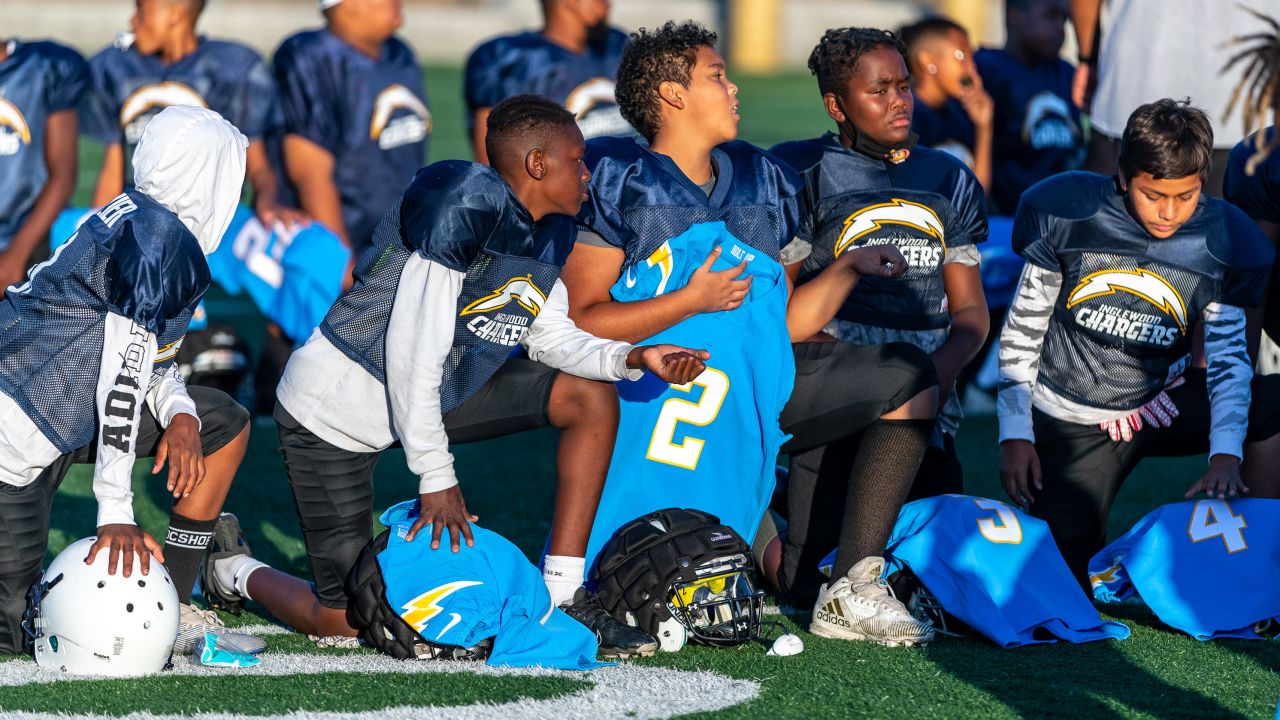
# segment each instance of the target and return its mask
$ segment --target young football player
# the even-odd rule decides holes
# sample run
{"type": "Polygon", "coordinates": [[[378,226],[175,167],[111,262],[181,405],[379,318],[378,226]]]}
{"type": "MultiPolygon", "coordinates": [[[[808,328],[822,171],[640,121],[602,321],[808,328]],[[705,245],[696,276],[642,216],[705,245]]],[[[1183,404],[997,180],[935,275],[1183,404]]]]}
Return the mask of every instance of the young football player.
{"type": "Polygon", "coordinates": [[[0,42],[0,87],[6,88],[0,103],[0,292],[23,279],[36,251],[46,242],[52,223],[71,197],[76,182],[78,107],[90,84],[88,66],[82,57],[73,50],[51,42],[25,42],[15,39],[0,42]]]}
{"type": "Polygon", "coordinates": [[[608,25],[609,0],[541,0],[544,24],[540,32],[529,31],[490,39],[473,50],[466,62],[463,93],[467,109],[466,119],[474,155],[478,162],[486,162],[484,137],[488,112],[499,100],[521,93],[539,94],[564,104],[577,118],[585,138],[628,135],[634,132],[618,111],[614,96],[614,89],[618,63],[628,35],[608,25]]]}
{"type": "MultiPolygon", "coordinates": [[[[221,625],[213,613],[194,609],[188,602],[218,514],[248,442],[248,415],[229,396],[209,388],[185,388],[174,361],[193,310],[210,282],[205,256],[214,251],[234,212],[244,177],[246,139],[219,115],[201,108],[173,107],[153,117],[132,155],[135,185],[98,211],[47,261],[31,269],[29,281],[9,289],[0,304],[0,385],[0,526],[0,651],[14,653],[23,650],[22,612],[26,590],[41,573],[54,494],[72,463],[94,463],[93,491],[98,503],[96,540],[87,560],[108,551],[113,572],[133,577],[136,553],[140,582],[144,582],[153,556],[166,564],[181,603],[181,626],[174,652],[190,652],[221,625]],[[134,523],[131,487],[134,458],[155,456],[153,475],[169,464],[167,488],[175,500],[163,546],[134,523]]],[[[252,637],[236,636],[241,648],[262,649],[252,637]]]]}
{"type": "Polygon", "coordinates": [[[933,17],[903,28],[899,33],[906,46],[916,103],[912,124],[921,145],[943,149],[961,158],[972,169],[984,188],[992,188],[992,150],[994,106],[990,95],[984,90],[982,79],[974,63],[974,53],[966,30],[955,22],[941,17],[933,17]]]}
{"type": "MultiPolygon", "coordinates": [[[[804,218],[801,181],[795,173],[755,147],[737,140],[738,89],[726,76],[725,61],[714,48],[717,36],[693,22],[668,23],[657,30],[634,33],[620,62],[617,97],[623,115],[645,139],[597,139],[588,144],[588,164],[593,172],[591,201],[583,210],[577,244],[565,268],[572,317],[590,332],[635,343],[701,313],[729,312],[741,305],[752,281],[737,267],[712,273],[716,250],[681,289],[646,300],[614,302],[609,290],[630,266],[647,261],[665,241],[700,223],[722,221],[735,238],[785,265],[804,253],[807,243],[795,241],[804,218]]],[[[796,384],[779,422],[793,437],[782,449],[793,457],[788,504],[795,508],[778,578],[793,604],[816,604],[814,632],[891,643],[919,643],[931,638],[931,629],[913,618],[878,582],[885,543],[918,466],[936,414],[936,373],[926,354],[908,344],[862,347],[847,344],[801,342],[794,346],[796,384]],[[823,589],[817,561],[836,544],[842,545],[835,582],[823,589]],[[819,463],[822,447],[846,447],[862,436],[856,455],[819,463]]],[[[792,342],[804,341],[826,326],[862,275],[895,275],[905,271],[906,263],[895,247],[874,246],[850,250],[790,295],[785,318],[792,342]]]]}
{"type": "Polygon", "coordinates": [[[412,49],[394,35],[403,23],[401,0],[318,0],[326,25],[324,29],[301,32],[286,38],[274,55],[273,66],[280,91],[283,114],[282,159],[288,197],[358,251],[370,244],[377,222],[394,205],[409,178],[424,164],[431,122],[421,71],[412,49]]]}
{"type": "Polygon", "coordinates": [[[578,329],[567,317],[566,290],[557,277],[575,238],[573,216],[585,198],[589,175],[583,162],[584,143],[572,114],[549,99],[523,94],[499,103],[489,115],[486,144],[492,167],[461,161],[440,162],[422,169],[380,226],[374,243],[360,256],[352,288],[343,294],[310,340],[291,357],[279,389],[276,415],[282,449],[317,587],[240,556],[216,556],[240,547],[217,547],[205,587],[231,604],[251,597],[297,630],[318,636],[356,635],[347,619],[343,582],[371,533],[373,467],[382,451],[397,441],[404,447],[409,468],[420,476],[420,515],[410,534],[429,533],[434,548],[447,526],[454,552],[470,536],[469,516],[447,446],[550,425],[561,428],[558,496],[544,572],[554,603],[597,632],[605,656],[652,654],[657,643],[645,634],[609,618],[594,598],[579,591],[584,577],[584,555],[617,429],[617,391],[608,381],[640,377],[645,367],[667,382],[684,383],[701,372],[706,353],[663,345],[642,347],[600,339],[578,329]],[[524,345],[530,358],[511,358],[516,345],[524,345]]]}
{"type": "Polygon", "coordinates": [[[1080,123],[1080,111],[1071,102],[1071,91],[1075,68],[1058,56],[1065,37],[1068,0],[1009,0],[1005,9],[1006,43],[1002,49],[981,49],[975,55],[976,66],[994,105],[992,178],[991,197],[999,215],[1013,215],[1022,192],[1035,183],[1051,175],[1077,167],[1082,159],[1084,138],[1080,123]]]}
{"type": "Polygon", "coordinates": [[[937,371],[941,403],[936,433],[915,482],[911,498],[962,492],[962,471],[955,449],[955,436],[962,416],[959,399],[954,390],[956,378],[982,346],[988,331],[989,319],[979,271],[980,256],[975,244],[986,240],[985,194],[970,170],[950,154],[917,145],[910,131],[913,103],[903,44],[890,32],[866,28],[829,29],[809,57],[809,69],[816,75],[826,111],[839,131],[811,140],[781,144],[770,151],[793,166],[804,180],[808,202],[797,237],[812,246],[809,255],[789,267],[801,287],[851,249],[878,244],[896,245],[907,261],[908,271],[896,278],[868,277],[859,282],[824,331],[838,340],[864,346],[906,341],[929,353],[937,371]]]}
{"type": "Polygon", "coordinates": [[[291,223],[302,218],[296,211],[281,206],[278,196],[278,181],[267,154],[265,138],[278,121],[277,93],[270,72],[257,52],[237,42],[210,39],[197,34],[196,27],[206,0],[137,0],[130,22],[131,40],[104,49],[92,58],[93,96],[85,124],[85,132],[106,146],[92,202],[98,208],[133,186],[132,157],[147,122],[167,106],[180,105],[206,107],[218,112],[248,137],[247,178],[253,191],[255,212],[268,228],[277,219],[291,223]]]}
{"type": "Polygon", "coordinates": [[[1073,575],[1084,584],[1087,561],[1102,547],[1110,506],[1122,482],[1143,457],[1209,453],[1208,469],[1185,493],[1222,497],[1280,495],[1274,469],[1280,461],[1280,376],[1254,376],[1246,346],[1244,310],[1262,302],[1275,252],[1257,229],[1235,206],[1201,193],[1213,150],[1212,129],[1204,113],[1186,103],[1167,99],[1141,106],[1131,115],[1122,137],[1118,177],[1071,172],[1042,181],[1024,194],[1014,223],[1013,246],[1028,261],[1000,340],[1000,476],[1011,499],[1047,521],[1073,575]],[[1191,329],[1202,321],[1207,369],[1190,367],[1191,329]],[[1171,405],[1175,411],[1143,428],[1143,417],[1158,416],[1171,405]]]}

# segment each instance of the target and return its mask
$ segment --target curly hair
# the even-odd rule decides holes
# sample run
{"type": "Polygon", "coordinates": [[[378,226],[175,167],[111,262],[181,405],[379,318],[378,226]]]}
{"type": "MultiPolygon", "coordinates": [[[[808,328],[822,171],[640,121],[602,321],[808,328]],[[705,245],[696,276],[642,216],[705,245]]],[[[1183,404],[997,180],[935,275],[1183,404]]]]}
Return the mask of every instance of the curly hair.
{"type": "Polygon", "coordinates": [[[847,27],[828,29],[810,55],[808,65],[810,72],[816,76],[820,93],[841,95],[857,67],[858,62],[863,55],[882,47],[895,49],[907,63],[906,47],[893,32],[879,29],[847,27]]]}
{"type": "Polygon", "coordinates": [[[1138,107],[1129,117],[1121,139],[1118,164],[1125,177],[1132,178],[1139,172],[1146,172],[1156,179],[1179,178],[1196,175],[1206,180],[1211,168],[1211,157],[1213,149],[1213,133],[1209,119],[1202,110],[1191,105],[1189,101],[1166,98],[1138,107]]]}
{"type": "MultiPolygon", "coordinates": [[[[1223,75],[1242,63],[1244,70],[1241,79],[1234,90],[1224,119],[1229,118],[1232,110],[1239,104],[1247,133],[1252,133],[1254,129],[1266,125],[1268,115],[1280,113],[1280,22],[1251,9],[1243,8],[1266,24],[1268,30],[1233,39],[1233,44],[1245,46],[1229,59],[1222,69],[1223,75]]],[[[1280,143],[1280,132],[1269,134],[1259,133],[1253,138],[1254,152],[1246,163],[1246,173],[1252,175],[1255,169],[1280,143]]]]}
{"type": "Polygon", "coordinates": [[[575,117],[563,106],[545,97],[532,94],[521,94],[504,99],[493,107],[487,118],[485,144],[491,165],[497,168],[511,161],[521,161],[529,149],[542,143],[550,130],[576,127],[575,117]]]}
{"type": "Polygon", "coordinates": [[[689,86],[698,51],[701,47],[714,47],[718,37],[716,33],[693,21],[679,23],[669,21],[653,32],[642,28],[631,35],[623,50],[618,70],[615,97],[622,115],[645,139],[652,140],[661,124],[659,89],[662,82],[675,82],[685,87],[689,86]]]}

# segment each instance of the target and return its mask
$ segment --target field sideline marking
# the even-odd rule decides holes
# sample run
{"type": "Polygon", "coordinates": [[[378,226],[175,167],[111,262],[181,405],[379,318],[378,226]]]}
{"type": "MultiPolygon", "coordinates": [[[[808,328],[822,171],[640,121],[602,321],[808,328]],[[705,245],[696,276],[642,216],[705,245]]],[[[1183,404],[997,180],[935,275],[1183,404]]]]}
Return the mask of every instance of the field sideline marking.
{"type": "MultiPolygon", "coordinates": [[[[140,710],[121,716],[95,713],[4,711],[5,719],[22,720],[214,720],[230,717],[281,720],[415,720],[424,717],[423,708],[430,707],[432,720],[510,720],[514,718],[616,718],[657,719],[730,707],[757,698],[761,687],[757,682],[730,678],[710,671],[687,671],[625,664],[584,673],[536,668],[502,668],[462,662],[424,661],[401,661],[379,655],[350,655],[266,654],[262,666],[242,669],[209,668],[185,662],[176,665],[170,674],[189,676],[291,676],[327,673],[404,674],[443,673],[473,673],[478,675],[562,677],[583,682],[583,689],[550,699],[520,699],[502,704],[479,703],[462,706],[402,706],[366,711],[294,711],[269,715],[235,715],[225,712],[190,714],[156,714],[140,710]]],[[[65,681],[96,680],[68,676],[56,670],[38,667],[31,659],[0,663],[0,688],[65,681]]]]}

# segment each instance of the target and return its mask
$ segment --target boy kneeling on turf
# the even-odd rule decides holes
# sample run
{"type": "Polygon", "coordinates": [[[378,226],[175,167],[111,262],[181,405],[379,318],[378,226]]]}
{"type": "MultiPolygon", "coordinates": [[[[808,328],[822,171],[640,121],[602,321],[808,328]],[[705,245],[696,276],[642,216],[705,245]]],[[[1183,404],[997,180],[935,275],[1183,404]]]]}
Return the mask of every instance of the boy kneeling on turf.
{"type": "Polygon", "coordinates": [[[1261,304],[1275,251],[1243,213],[1222,200],[1201,194],[1213,146],[1212,129],[1204,113],[1184,102],[1165,99],[1139,107],[1129,119],[1121,142],[1118,177],[1074,171],[1043,180],[1022,195],[1013,230],[1013,246],[1028,261],[1002,334],[1000,354],[1000,475],[1010,498],[1047,523],[1075,578],[1084,584],[1088,559],[1102,548],[1110,506],[1121,483],[1143,457],[1210,454],[1207,470],[1185,495],[1280,497],[1280,376],[1254,377],[1246,343],[1244,309],[1261,304]],[[1207,369],[1191,367],[1192,330],[1203,322],[1207,369]]]}
{"type": "MultiPolygon", "coordinates": [[[[86,562],[108,551],[111,573],[131,577],[136,553],[141,576],[148,575],[152,555],[165,564],[182,604],[175,653],[186,654],[200,647],[206,632],[223,633],[217,616],[189,605],[190,596],[217,518],[248,442],[248,413],[220,390],[185,387],[175,359],[193,312],[211,281],[206,256],[213,253],[232,219],[244,181],[246,140],[230,123],[203,108],[170,107],[149,122],[132,159],[136,186],[108,202],[45,262],[32,268],[27,282],[9,287],[0,301],[0,654],[23,650],[22,616],[26,591],[39,576],[48,538],[51,507],[57,489],[72,464],[93,463],[97,535],[86,562]],[[168,489],[174,500],[164,546],[135,524],[132,503],[132,472],[136,457],[155,456],[154,474],[168,463],[168,489]]],[[[231,645],[251,653],[265,646],[252,636],[236,635],[231,645]]]]}
{"type": "Polygon", "coordinates": [[[613,619],[582,591],[586,546],[607,471],[618,422],[617,379],[638,379],[646,368],[668,383],[685,384],[702,372],[707,353],[668,345],[641,346],[601,339],[579,329],[567,316],[568,296],[558,277],[575,239],[574,217],[585,198],[590,175],[583,162],[584,142],[573,115],[558,104],[539,96],[521,95],[500,102],[489,115],[486,140],[491,167],[464,161],[444,161],[420,170],[357,261],[354,285],[339,298],[318,330],[290,360],[278,390],[277,420],[281,446],[317,587],[244,557],[233,531],[220,532],[204,586],[220,603],[232,605],[249,596],[299,631],[318,636],[353,636],[343,583],[372,532],[373,468],[382,450],[399,441],[410,469],[420,476],[420,512],[407,539],[427,530],[434,548],[446,527],[453,551],[472,544],[470,521],[447,446],[552,425],[562,429],[558,459],[559,489],[544,575],[554,603],[596,632],[604,656],[652,655],[658,645],[650,636],[613,619]],[[530,358],[511,358],[517,343],[525,347],[530,358]]]}

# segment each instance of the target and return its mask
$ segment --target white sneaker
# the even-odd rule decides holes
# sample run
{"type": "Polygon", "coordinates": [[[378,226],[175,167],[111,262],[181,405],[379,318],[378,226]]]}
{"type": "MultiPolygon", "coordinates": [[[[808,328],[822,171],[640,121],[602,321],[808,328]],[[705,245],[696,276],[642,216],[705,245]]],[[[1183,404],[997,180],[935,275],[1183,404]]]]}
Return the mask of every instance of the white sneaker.
{"type": "Polygon", "coordinates": [[[228,631],[223,622],[214,611],[200,609],[188,603],[179,604],[180,610],[180,620],[178,634],[174,644],[173,653],[177,655],[188,655],[197,654],[203,647],[205,634],[211,632],[218,636],[219,645],[229,650],[256,655],[266,649],[266,642],[255,636],[228,631]]]}
{"type": "Polygon", "coordinates": [[[881,578],[884,562],[881,557],[867,557],[857,563],[845,576],[827,584],[820,590],[809,629],[813,634],[829,638],[867,641],[888,646],[923,645],[932,641],[934,634],[933,626],[927,621],[913,617],[893,595],[886,582],[881,578]]]}

